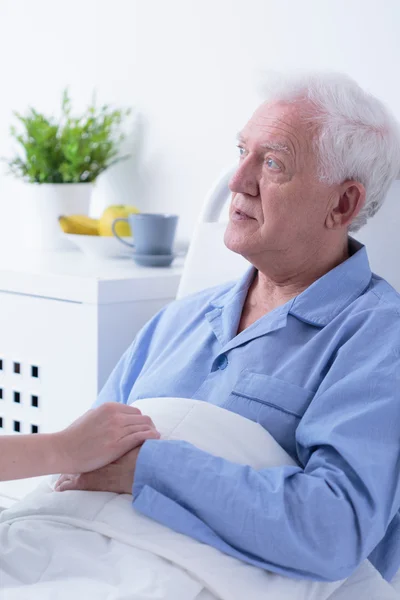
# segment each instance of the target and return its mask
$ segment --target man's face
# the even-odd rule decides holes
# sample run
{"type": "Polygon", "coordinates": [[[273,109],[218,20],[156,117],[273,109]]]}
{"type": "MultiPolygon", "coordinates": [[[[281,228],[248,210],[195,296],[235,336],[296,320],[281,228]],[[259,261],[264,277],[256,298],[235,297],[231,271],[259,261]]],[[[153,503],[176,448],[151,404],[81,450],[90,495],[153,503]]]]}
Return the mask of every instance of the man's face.
{"type": "Polygon", "coordinates": [[[317,181],[317,161],[312,149],[312,132],[310,126],[300,119],[299,105],[274,103],[261,105],[241,132],[238,143],[240,154],[239,165],[229,184],[232,195],[229,224],[225,233],[225,243],[227,247],[251,260],[269,252],[284,251],[289,249],[302,251],[305,245],[322,239],[334,187],[317,181]]]}

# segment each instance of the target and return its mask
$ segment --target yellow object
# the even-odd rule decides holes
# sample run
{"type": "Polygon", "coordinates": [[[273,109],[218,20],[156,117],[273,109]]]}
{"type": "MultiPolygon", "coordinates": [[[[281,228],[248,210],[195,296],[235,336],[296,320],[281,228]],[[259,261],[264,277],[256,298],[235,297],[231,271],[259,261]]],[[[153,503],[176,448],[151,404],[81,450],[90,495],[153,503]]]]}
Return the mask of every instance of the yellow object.
{"type": "Polygon", "coordinates": [[[91,218],[85,215],[64,215],[59,217],[59,222],[62,229],[66,233],[72,234],[91,235],[99,235],[99,220],[91,218]]]}
{"type": "MultiPolygon", "coordinates": [[[[126,218],[131,214],[137,214],[141,212],[135,206],[125,205],[112,205],[105,209],[99,220],[99,235],[104,236],[113,236],[112,227],[113,221],[118,218],[126,218]]],[[[130,224],[126,222],[118,222],[115,229],[119,236],[123,237],[127,237],[131,236],[130,224]]]]}

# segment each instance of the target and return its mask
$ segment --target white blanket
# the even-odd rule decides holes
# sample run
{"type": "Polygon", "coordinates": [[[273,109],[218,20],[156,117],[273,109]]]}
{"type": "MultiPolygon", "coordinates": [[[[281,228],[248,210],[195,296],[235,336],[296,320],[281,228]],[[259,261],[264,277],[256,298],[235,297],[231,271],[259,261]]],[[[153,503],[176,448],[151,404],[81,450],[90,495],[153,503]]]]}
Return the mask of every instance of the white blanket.
{"type": "MultiPolygon", "coordinates": [[[[207,600],[213,598],[224,600],[266,600],[348,600],[358,597],[370,600],[400,600],[394,591],[367,562],[344,584],[300,581],[273,574],[245,564],[214,549],[173,531],[139,514],[133,509],[131,496],[102,492],[72,492],[54,493],[49,482],[0,516],[0,600],[69,600],[73,597],[101,600],[207,600]],[[355,594],[355,586],[367,580],[369,584],[362,595],[355,594]],[[372,590],[372,581],[380,595],[368,595],[367,590],[372,590]]],[[[291,459],[264,429],[257,424],[233,413],[203,402],[184,399],[161,398],[141,400],[135,403],[145,414],[150,415],[165,439],[184,439],[204,450],[241,464],[248,464],[258,469],[292,463],[291,459]]]]}

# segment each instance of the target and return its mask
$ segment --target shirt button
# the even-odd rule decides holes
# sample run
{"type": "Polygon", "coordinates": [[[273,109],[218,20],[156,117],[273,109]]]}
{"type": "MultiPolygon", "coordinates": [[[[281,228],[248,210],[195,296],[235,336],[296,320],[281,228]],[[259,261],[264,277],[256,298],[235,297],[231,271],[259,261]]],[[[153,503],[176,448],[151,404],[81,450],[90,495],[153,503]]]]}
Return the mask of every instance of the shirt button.
{"type": "Polygon", "coordinates": [[[217,368],[221,370],[223,370],[227,367],[228,363],[228,359],[226,355],[224,354],[223,354],[219,356],[217,360],[217,368]]]}

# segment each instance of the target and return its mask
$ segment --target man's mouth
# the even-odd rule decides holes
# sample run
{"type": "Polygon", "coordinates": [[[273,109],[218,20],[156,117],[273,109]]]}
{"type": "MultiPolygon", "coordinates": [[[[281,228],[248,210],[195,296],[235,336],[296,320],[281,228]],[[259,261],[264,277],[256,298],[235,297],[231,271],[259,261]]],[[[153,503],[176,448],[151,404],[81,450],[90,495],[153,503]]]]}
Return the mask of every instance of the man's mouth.
{"type": "Polygon", "coordinates": [[[246,220],[254,220],[254,218],[250,216],[246,213],[238,209],[234,209],[234,210],[231,215],[231,219],[235,221],[246,220]]]}

